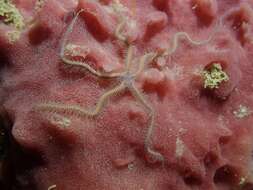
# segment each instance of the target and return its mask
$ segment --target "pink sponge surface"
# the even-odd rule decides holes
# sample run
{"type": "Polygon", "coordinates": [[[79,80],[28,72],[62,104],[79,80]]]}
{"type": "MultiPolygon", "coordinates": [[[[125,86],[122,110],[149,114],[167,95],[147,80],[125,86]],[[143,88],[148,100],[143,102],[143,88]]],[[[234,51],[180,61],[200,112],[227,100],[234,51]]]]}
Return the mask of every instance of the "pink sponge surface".
{"type": "Polygon", "coordinates": [[[52,0],[40,1],[40,7],[34,0],[15,0],[14,3],[24,18],[26,24],[19,37],[15,42],[10,42],[7,34],[14,29],[2,21],[0,25],[0,41],[1,91],[2,105],[14,123],[10,130],[14,140],[23,151],[37,158],[41,161],[15,175],[19,189],[58,190],[232,190],[237,189],[249,190],[253,188],[253,164],[252,160],[253,140],[253,25],[253,2],[249,0],[126,0],[119,1],[107,0],[52,0]],[[222,83],[215,89],[205,89],[202,72],[213,63],[219,63],[230,79],[222,83]]]}

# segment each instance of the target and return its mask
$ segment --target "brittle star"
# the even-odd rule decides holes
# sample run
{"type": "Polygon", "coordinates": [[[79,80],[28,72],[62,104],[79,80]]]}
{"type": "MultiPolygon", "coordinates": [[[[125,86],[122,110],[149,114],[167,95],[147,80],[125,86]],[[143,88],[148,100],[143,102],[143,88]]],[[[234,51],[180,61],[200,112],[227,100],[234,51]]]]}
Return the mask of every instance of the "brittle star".
{"type": "MultiPolygon", "coordinates": [[[[155,52],[151,52],[145,54],[139,58],[139,63],[136,71],[132,71],[133,57],[133,45],[126,43],[128,47],[127,54],[125,60],[125,64],[123,72],[113,72],[109,73],[97,71],[88,64],[82,61],[77,61],[69,59],[65,57],[65,49],[68,42],[68,37],[72,31],[75,24],[81,12],[86,10],[80,10],[73,19],[67,29],[63,37],[60,53],[60,57],[64,64],[81,67],[86,69],[92,74],[97,77],[102,78],[119,78],[121,81],[117,86],[109,90],[102,95],[98,100],[96,104],[94,109],[89,110],[81,107],[77,105],[67,105],[59,103],[42,103],[36,106],[39,110],[56,112],[75,113],[82,117],[84,116],[93,117],[97,116],[101,111],[105,104],[108,99],[116,94],[128,89],[135,98],[145,107],[148,112],[149,118],[149,124],[148,126],[144,144],[145,150],[157,160],[164,161],[164,157],[158,152],[154,150],[151,145],[151,139],[152,135],[155,125],[155,112],[152,106],[148,102],[145,98],[143,93],[136,87],[135,82],[136,77],[145,69],[145,65],[151,63],[155,59],[160,56],[165,56],[173,54],[177,50],[178,42],[180,37],[184,37],[190,42],[195,45],[201,45],[206,43],[210,41],[210,39],[203,41],[195,41],[191,39],[187,33],[183,32],[179,32],[174,35],[172,42],[172,46],[164,51],[162,55],[155,52]]],[[[126,22],[124,21],[119,24],[116,30],[116,36],[119,35],[119,40],[125,40],[127,39],[120,34],[119,33],[122,29],[126,22]]]]}
{"type": "Polygon", "coordinates": [[[151,136],[154,126],[154,117],[155,119],[154,111],[151,105],[147,101],[144,97],[142,93],[138,90],[134,83],[134,79],[139,75],[144,67],[142,66],[148,61],[152,61],[155,57],[157,53],[148,53],[141,57],[139,67],[136,72],[132,72],[131,68],[133,57],[133,46],[130,45],[127,52],[125,64],[125,71],[117,73],[104,73],[97,71],[90,66],[86,63],[78,61],[74,61],[69,59],[65,57],[65,48],[68,40],[67,39],[68,35],[72,32],[74,25],[79,15],[83,10],[80,10],[70,24],[64,36],[62,41],[62,45],[60,53],[60,56],[63,62],[68,65],[82,67],[86,69],[95,76],[105,78],[121,78],[121,83],[112,89],[106,92],[99,98],[97,103],[94,109],[90,110],[81,107],[76,105],[67,105],[55,103],[43,103],[36,106],[41,110],[60,112],[74,112],[81,116],[88,116],[93,117],[98,115],[101,111],[104,106],[105,102],[111,97],[116,94],[126,89],[128,89],[137,100],[148,110],[150,119],[149,125],[147,133],[145,140],[145,147],[148,152],[153,155],[162,160],[162,154],[158,153],[151,149],[149,144],[151,136]]]}

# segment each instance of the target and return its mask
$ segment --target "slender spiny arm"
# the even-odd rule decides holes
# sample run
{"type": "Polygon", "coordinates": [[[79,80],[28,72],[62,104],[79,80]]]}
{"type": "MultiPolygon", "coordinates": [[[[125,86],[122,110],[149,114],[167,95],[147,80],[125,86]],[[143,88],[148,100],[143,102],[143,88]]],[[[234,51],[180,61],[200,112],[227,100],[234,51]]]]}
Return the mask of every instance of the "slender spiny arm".
{"type": "Polygon", "coordinates": [[[127,39],[126,38],[122,33],[123,30],[126,24],[126,20],[124,16],[121,13],[121,12],[118,7],[119,7],[120,2],[117,0],[113,0],[112,7],[115,13],[118,15],[118,19],[119,23],[116,28],[115,33],[116,38],[121,41],[126,42],[127,39]]]}
{"type": "Polygon", "coordinates": [[[126,57],[125,61],[126,67],[126,71],[130,71],[129,70],[131,66],[133,55],[133,46],[130,45],[128,48],[126,57]]]}
{"type": "Polygon", "coordinates": [[[82,116],[88,116],[93,117],[99,114],[108,99],[112,96],[124,90],[125,88],[125,86],[122,82],[121,84],[103,94],[99,99],[94,109],[92,110],[85,109],[79,106],[75,105],[66,105],[58,103],[42,103],[36,106],[37,109],[42,111],[61,112],[71,113],[76,114],[82,116]]]}
{"type": "Polygon", "coordinates": [[[134,84],[131,84],[131,86],[129,88],[134,97],[148,110],[149,114],[149,115],[151,118],[151,120],[147,135],[147,136],[149,139],[151,135],[153,130],[154,124],[154,111],[152,107],[150,105],[146,100],[144,97],[134,84]]]}
{"type": "Polygon", "coordinates": [[[196,41],[191,38],[188,33],[184,32],[177,32],[174,36],[172,40],[172,46],[165,51],[164,55],[170,55],[172,54],[177,50],[179,41],[180,38],[184,38],[186,39],[192,44],[197,46],[206,44],[212,40],[213,36],[214,35],[209,36],[209,38],[205,40],[200,41],[196,41]]]}
{"type": "Polygon", "coordinates": [[[216,23],[214,28],[211,34],[208,38],[208,39],[200,41],[193,40],[189,35],[188,33],[184,32],[177,32],[174,36],[172,40],[172,46],[165,51],[163,55],[169,55],[173,54],[176,50],[178,46],[179,40],[179,39],[184,37],[185,38],[192,44],[197,46],[202,45],[204,45],[210,42],[214,37],[218,29],[221,25],[222,23],[222,19],[218,19],[216,23]]]}
{"type": "Polygon", "coordinates": [[[149,154],[157,158],[157,160],[163,161],[164,159],[164,158],[160,153],[155,151],[152,149],[150,144],[152,135],[155,125],[155,113],[153,109],[150,105],[146,100],[139,90],[138,90],[134,84],[131,84],[131,86],[129,88],[134,97],[140,102],[141,102],[146,109],[148,109],[149,113],[150,121],[144,143],[146,149],[149,154]]]}
{"type": "Polygon", "coordinates": [[[84,10],[82,9],[79,11],[78,11],[74,18],[73,18],[71,22],[67,28],[66,32],[63,35],[62,41],[61,44],[60,53],[60,57],[64,57],[65,48],[67,44],[68,40],[68,37],[73,30],[75,24],[79,16],[83,11],[84,13],[84,10]]]}
{"type": "Polygon", "coordinates": [[[61,42],[60,56],[63,62],[63,63],[74,66],[78,66],[86,69],[94,75],[98,77],[113,78],[122,76],[125,73],[123,72],[118,72],[106,73],[102,73],[98,71],[97,71],[87,64],[88,63],[77,61],[71,60],[66,58],[64,54],[65,52],[65,48],[68,42],[68,37],[73,30],[73,28],[80,14],[86,10],[81,9],[76,15],[71,22],[66,31],[64,35],[63,34],[62,44],[61,42]]]}
{"type": "Polygon", "coordinates": [[[119,77],[123,75],[124,75],[125,72],[119,72],[105,73],[101,73],[92,68],[91,66],[84,62],[77,61],[66,59],[68,58],[62,57],[63,62],[68,65],[74,66],[78,66],[82,68],[85,68],[86,69],[94,75],[98,77],[109,78],[114,78],[119,77]]]}
{"type": "Polygon", "coordinates": [[[120,21],[122,22],[118,24],[116,28],[115,33],[116,38],[117,38],[122,41],[125,42],[126,41],[126,37],[122,34],[122,31],[125,25],[125,21],[123,20],[124,21],[120,21]]]}
{"type": "Polygon", "coordinates": [[[141,57],[140,60],[138,69],[134,74],[134,76],[137,76],[144,70],[145,64],[148,64],[154,60],[158,54],[156,53],[150,52],[152,53],[148,53],[141,57]]]}

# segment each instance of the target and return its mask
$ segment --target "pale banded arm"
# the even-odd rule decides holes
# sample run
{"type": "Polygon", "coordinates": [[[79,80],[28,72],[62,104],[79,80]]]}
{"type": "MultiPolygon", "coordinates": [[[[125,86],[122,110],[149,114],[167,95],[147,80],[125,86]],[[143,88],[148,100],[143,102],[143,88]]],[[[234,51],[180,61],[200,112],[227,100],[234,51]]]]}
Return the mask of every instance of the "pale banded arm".
{"type": "Polygon", "coordinates": [[[145,64],[149,64],[151,62],[156,58],[158,54],[153,52],[149,53],[148,53],[144,55],[140,58],[140,63],[139,61],[138,69],[134,74],[134,76],[138,76],[144,69],[145,68],[145,64]]]}
{"type": "Polygon", "coordinates": [[[154,156],[157,160],[162,161],[164,161],[164,157],[160,153],[156,151],[151,148],[152,147],[150,143],[151,141],[152,134],[154,130],[155,124],[155,113],[152,107],[151,106],[144,97],[141,93],[136,87],[133,83],[129,88],[135,98],[147,109],[148,109],[150,120],[146,135],[144,144],[147,151],[150,155],[154,156]]]}
{"type": "Polygon", "coordinates": [[[83,117],[84,116],[88,116],[93,117],[99,114],[104,106],[107,100],[112,96],[118,93],[119,93],[125,89],[125,86],[122,82],[121,84],[103,94],[99,99],[94,109],[92,110],[86,109],[76,105],[66,105],[58,103],[42,103],[36,106],[37,109],[42,111],[61,112],[71,113],[79,115],[83,117]]]}
{"type": "Polygon", "coordinates": [[[178,45],[180,38],[184,38],[188,40],[191,44],[198,46],[200,45],[204,45],[208,43],[212,40],[213,36],[214,35],[210,35],[208,39],[200,41],[196,41],[191,38],[188,33],[184,32],[177,32],[174,36],[172,40],[172,44],[170,48],[167,49],[164,53],[165,56],[173,54],[177,49],[178,47],[178,45]]]}
{"type": "Polygon", "coordinates": [[[97,71],[88,64],[84,62],[71,60],[66,58],[64,54],[65,53],[65,49],[68,42],[68,37],[73,30],[73,28],[80,14],[86,10],[81,9],[76,15],[71,22],[63,36],[62,43],[61,42],[60,56],[63,62],[66,64],[74,66],[78,66],[86,69],[94,75],[98,77],[113,78],[121,76],[125,73],[123,72],[116,72],[106,73],[102,73],[98,71],[97,71]]]}

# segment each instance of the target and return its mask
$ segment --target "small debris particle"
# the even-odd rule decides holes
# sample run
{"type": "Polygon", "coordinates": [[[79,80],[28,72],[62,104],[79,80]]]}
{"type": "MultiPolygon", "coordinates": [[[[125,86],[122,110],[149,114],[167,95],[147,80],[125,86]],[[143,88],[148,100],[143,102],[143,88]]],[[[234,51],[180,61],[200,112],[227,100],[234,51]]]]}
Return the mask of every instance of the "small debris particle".
{"type": "Polygon", "coordinates": [[[241,119],[249,116],[252,112],[248,107],[241,105],[239,105],[239,109],[233,112],[233,114],[234,114],[236,118],[241,119]]]}
{"type": "Polygon", "coordinates": [[[194,10],[198,8],[198,6],[199,5],[195,4],[192,6],[192,10],[194,10]]]}
{"type": "Polygon", "coordinates": [[[20,31],[16,30],[12,30],[14,31],[8,31],[6,34],[10,43],[12,44],[16,42],[20,37],[20,31]]]}
{"type": "Polygon", "coordinates": [[[55,185],[50,185],[52,186],[48,187],[48,190],[55,190],[57,186],[55,185]]]}
{"type": "Polygon", "coordinates": [[[45,4],[45,0],[37,0],[35,6],[35,10],[38,11],[42,8],[43,8],[44,4],[45,4]]]}
{"type": "Polygon", "coordinates": [[[134,169],[134,165],[135,164],[131,163],[129,164],[128,165],[128,170],[132,171],[134,169]]]}
{"type": "Polygon", "coordinates": [[[238,185],[240,186],[244,186],[246,182],[246,178],[245,177],[241,177],[238,185]]]}
{"type": "Polygon", "coordinates": [[[72,44],[68,44],[65,49],[65,51],[66,55],[74,57],[77,56],[83,56],[84,58],[90,53],[90,49],[86,47],[72,44]]]}
{"type": "Polygon", "coordinates": [[[133,163],[135,159],[133,156],[131,156],[125,159],[117,159],[113,161],[113,163],[116,167],[120,169],[127,168],[130,170],[132,170],[134,165],[133,164],[133,163]]]}
{"type": "Polygon", "coordinates": [[[183,141],[179,138],[177,138],[176,143],[176,150],[175,154],[177,158],[183,157],[182,156],[184,152],[185,148],[183,141]]]}

